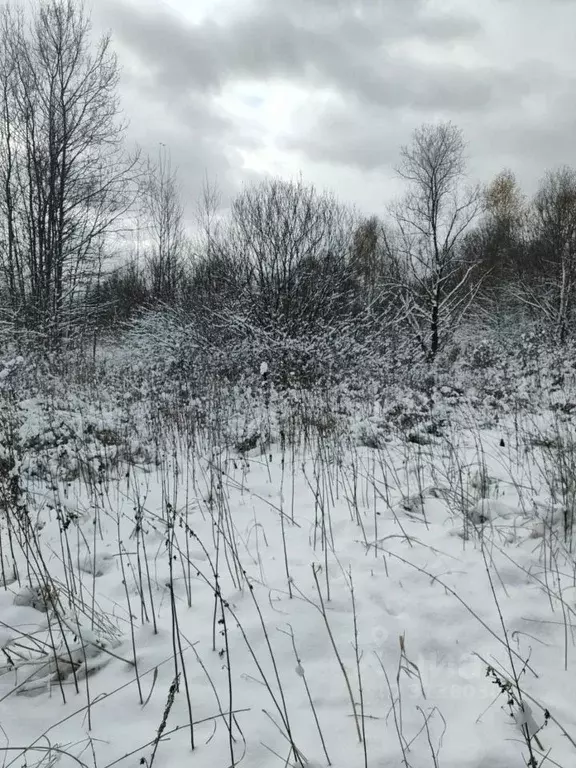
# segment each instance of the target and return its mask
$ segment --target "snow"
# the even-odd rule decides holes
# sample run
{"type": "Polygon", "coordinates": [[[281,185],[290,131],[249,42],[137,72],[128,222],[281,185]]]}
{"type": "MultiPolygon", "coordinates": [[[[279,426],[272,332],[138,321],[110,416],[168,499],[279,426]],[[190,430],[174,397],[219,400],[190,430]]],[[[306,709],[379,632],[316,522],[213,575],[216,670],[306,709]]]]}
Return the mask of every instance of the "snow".
{"type": "MultiPolygon", "coordinates": [[[[256,406],[247,410],[245,400],[201,423],[193,401],[187,419],[152,421],[145,405],[114,396],[100,405],[78,395],[50,403],[41,397],[22,398],[18,405],[19,461],[10,472],[20,480],[23,496],[3,513],[0,530],[6,584],[0,591],[0,743],[8,765],[165,766],[221,766],[328,765],[325,749],[333,766],[517,768],[527,765],[526,727],[557,765],[575,765],[576,713],[573,700],[575,659],[572,624],[576,611],[576,568],[563,528],[569,495],[550,475],[546,451],[530,442],[530,429],[502,416],[496,425],[462,416],[441,436],[426,431],[427,441],[413,440],[414,432],[385,431],[382,409],[355,415],[353,406],[330,432],[320,417],[314,424],[256,406]],[[291,443],[280,437],[279,423],[300,436],[291,443]],[[513,691],[516,703],[509,705],[496,680],[513,691]],[[374,441],[359,440],[371,429],[374,441]],[[163,737],[154,745],[163,720],[163,737]]],[[[540,430],[554,426],[544,413],[540,430]]]]}

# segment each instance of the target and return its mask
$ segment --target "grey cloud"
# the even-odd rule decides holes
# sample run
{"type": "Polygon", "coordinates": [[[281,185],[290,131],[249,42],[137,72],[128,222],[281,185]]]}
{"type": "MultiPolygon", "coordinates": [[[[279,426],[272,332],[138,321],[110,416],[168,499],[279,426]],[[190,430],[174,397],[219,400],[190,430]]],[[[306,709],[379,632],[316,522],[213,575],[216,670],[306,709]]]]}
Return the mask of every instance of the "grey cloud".
{"type": "Polygon", "coordinates": [[[290,3],[270,3],[265,0],[246,6],[246,12],[238,14],[227,23],[210,20],[191,26],[165,10],[150,11],[115,0],[100,0],[99,7],[113,22],[117,37],[143,60],[155,75],[158,87],[190,89],[212,92],[219,90],[225,82],[242,77],[264,78],[310,76],[334,85],[347,85],[346,71],[352,72],[359,86],[370,89],[371,81],[377,77],[378,60],[387,43],[417,37],[438,41],[474,35],[479,32],[479,25],[470,19],[444,16],[432,16],[421,12],[422,0],[406,0],[387,3],[360,3],[366,10],[358,16],[354,12],[354,4],[337,2],[328,6],[327,0],[294,0],[290,3]]]}
{"type": "MultiPolygon", "coordinates": [[[[447,117],[462,125],[471,142],[471,152],[490,157],[487,167],[502,158],[509,165],[532,163],[555,155],[556,149],[546,147],[547,141],[567,152],[564,161],[569,162],[571,132],[563,119],[554,128],[525,110],[524,99],[532,95],[551,94],[549,123],[561,110],[561,101],[570,97],[566,79],[550,65],[523,57],[516,67],[502,60],[490,65],[420,62],[395,44],[420,40],[441,53],[455,42],[473,51],[484,42],[483,26],[469,14],[430,13],[426,0],[230,0],[228,11],[217,12],[195,26],[164,7],[148,8],[128,0],[94,0],[96,13],[113,31],[115,43],[134,61],[128,85],[136,115],[138,98],[164,111],[170,128],[137,124],[134,131],[151,146],[159,140],[172,144],[174,157],[188,178],[189,190],[198,188],[205,171],[215,171],[231,194],[245,176],[241,161],[242,151],[254,147],[254,137],[244,134],[235,120],[220,111],[216,101],[228,84],[248,79],[257,82],[287,80],[312,92],[305,114],[295,116],[295,126],[277,147],[298,159],[303,167],[308,160],[362,170],[386,169],[390,173],[400,146],[418,122],[447,117]],[[334,93],[336,102],[323,109],[317,94],[334,93]]],[[[520,12],[524,5],[517,0],[486,0],[492,12],[515,2],[520,12]]],[[[516,60],[511,40],[512,61],[516,60]]]]}
{"type": "Polygon", "coordinates": [[[383,61],[380,71],[375,71],[363,65],[352,68],[344,61],[335,63],[334,68],[335,79],[347,96],[369,104],[375,104],[391,108],[442,109],[458,108],[465,111],[470,109],[475,110],[485,107],[493,96],[492,82],[480,72],[468,70],[464,67],[452,66],[430,65],[424,68],[408,60],[388,59],[383,61]]]}
{"type": "Polygon", "coordinates": [[[563,99],[552,100],[546,113],[528,120],[523,113],[503,115],[499,121],[496,114],[483,125],[475,129],[472,125],[467,133],[473,138],[474,160],[474,168],[477,174],[485,175],[485,166],[488,160],[492,166],[497,164],[496,171],[504,166],[511,167],[524,177],[527,192],[534,192],[539,180],[547,170],[566,164],[576,166],[576,152],[574,148],[573,132],[576,121],[576,107],[563,99]]]}
{"type": "Polygon", "coordinates": [[[169,149],[173,163],[178,169],[187,219],[192,220],[205,175],[213,181],[217,179],[225,204],[237,192],[240,182],[238,171],[242,161],[238,146],[243,141],[249,147],[250,139],[239,135],[238,128],[226,115],[221,113],[205,94],[197,94],[192,98],[171,99],[170,93],[161,93],[142,76],[133,74],[123,78],[122,99],[126,113],[132,117],[129,128],[129,137],[140,146],[148,156],[156,157],[160,144],[166,145],[169,149]]]}
{"type": "Polygon", "coordinates": [[[294,152],[304,158],[323,163],[349,166],[367,172],[389,167],[393,164],[398,154],[398,146],[402,136],[401,125],[391,120],[389,111],[380,109],[368,108],[360,115],[340,104],[326,109],[319,123],[313,120],[304,123],[299,134],[285,137],[283,147],[288,151],[294,152]]]}
{"type": "Polygon", "coordinates": [[[115,20],[115,27],[122,43],[142,58],[153,79],[152,87],[175,103],[196,93],[218,93],[226,82],[245,77],[254,79],[285,78],[319,87],[333,87],[356,99],[389,106],[477,109],[486,106],[492,96],[490,83],[480,75],[455,67],[426,70],[408,61],[400,62],[387,56],[387,44],[397,40],[423,36],[435,41],[477,33],[477,23],[461,17],[433,16],[422,12],[422,0],[395,0],[386,4],[360,2],[363,13],[355,16],[353,4],[341,2],[327,8],[327,0],[292,0],[292,4],[255,3],[227,24],[217,24],[211,20],[195,26],[183,24],[177,17],[164,11],[141,11],[115,0],[101,0],[101,4],[115,20]]]}
{"type": "MultiPolygon", "coordinates": [[[[246,78],[256,81],[283,78],[299,83],[333,88],[363,102],[401,106],[407,99],[404,84],[387,61],[386,48],[394,41],[417,37],[438,41],[447,37],[475,35],[478,30],[464,20],[430,17],[423,12],[423,0],[388,0],[387,4],[365,0],[292,0],[289,4],[257,0],[237,4],[230,15],[222,14],[194,26],[163,7],[142,6],[123,0],[97,0],[94,9],[98,23],[112,28],[115,45],[126,51],[133,65],[125,70],[124,87],[133,114],[142,113],[133,122],[131,134],[148,151],[154,152],[160,140],[168,145],[185,181],[185,192],[191,199],[197,194],[205,172],[217,175],[230,195],[246,175],[241,169],[241,151],[253,147],[253,138],[242,134],[234,123],[215,106],[214,97],[220,94],[227,83],[246,78]],[[146,114],[163,119],[146,119],[146,114]]],[[[407,97],[422,103],[433,103],[436,98],[451,101],[483,103],[488,96],[463,84],[447,92],[439,83],[416,86],[417,77],[413,76],[414,92],[407,97]]]]}
{"type": "Polygon", "coordinates": [[[451,16],[447,14],[438,14],[422,20],[416,30],[416,35],[432,41],[440,42],[454,40],[471,38],[475,37],[481,33],[481,26],[477,20],[471,17],[463,16],[459,17],[451,16]]]}
{"type": "Polygon", "coordinates": [[[176,90],[180,88],[207,91],[218,88],[222,81],[222,71],[217,52],[218,27],[212,22],[205,23],[206,34],[199,34],[193,29],[188,29],[173,15],[163,10],[141,10],[125,2],[113,0],[101,0],[94,10],[101,21],[107,20],[113,29],[114,42],[126,47],[140,59],[142,65],[149,70],[155,80],[155,85],[176,90]]]}
{"type": "Polygon", "coordinates": [[[485,179],[504,166],[529,167],[531,176],[540,174],[544,169],[560,162],[571,162],[574,154],[571,126],[576,122],[576,108],[569,108],[570,96],[576,89],[576,81],[563,77],[550,66],[531,60],[518,67],[503,71],[493,68],[469,70],[450,67],[429,66],[425,72],[414,66],[399,66],[380,81],[380,90],[368,103],[341,98],[325,107],[307,111],[308,118],[302,116],[295,130],[282,138],[283,148],[298,155],[302,163],[310,161],[357,168],[362,171],[392,169],[397,159],[400,145],[406,142],[414,126],[431,119],[451,119],[462,127],[469,141],[473,173],[485,179]],[[546,109],[540,117],[528,118],[523,105],[525,98],[539,95],[546,99],[546,109]]]}

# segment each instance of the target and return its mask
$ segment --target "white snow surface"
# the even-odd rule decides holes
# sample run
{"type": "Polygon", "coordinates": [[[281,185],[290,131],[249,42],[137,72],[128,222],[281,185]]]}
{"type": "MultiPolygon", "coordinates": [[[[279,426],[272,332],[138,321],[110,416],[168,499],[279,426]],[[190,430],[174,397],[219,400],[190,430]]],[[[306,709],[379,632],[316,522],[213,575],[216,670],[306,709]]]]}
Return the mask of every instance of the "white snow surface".
{"type": "MultiPolygon", "coordinates": [[[[228,444],[216,450],[198,439],[192,449],[178,432],[155,463],[155,449],[135,437],[128,449],[135,461],[125,465],[112,439],[105,440],[113,471],[103,479],[96,472],[75,474],[69,456],[63,476],[43,475],[42,468],[57,472],[59,455],[29,452],[21,470],[27,495],[30,548],[18,546],[15,520],[4,510],[0,529],[7,584],[0,591],[0,741],[5,765],[200,767],[327,766],[322,740],[333,767],[518,768],[527,764],[526,727],[553,761],[543,765],[576,766],[576,659],[572,626],[576,608],[575,567],[561,527],[565,510],[546,481],[544,464],[513,443],[512,429],[458,426],[449,439],[434,438],[425,446],[395,437],[376,448],[360,447],[352,440],[315,439],[292,448],[275,439],[240,453],[228,444]],[[492,667],[503,684],[517,676],[525,706],[509,705],[487,668],[492,667]],[[9,526],[18,579],[10,578],[9,526]],[[50,584],[39,583],[38,572],[49,574],[50,584]],[[167,720],[156,750],[155,743],[163,718],[167,720]]],[[[42,411],[37,402],[27,402],[23,440],[41,431],[42,411]]],[[[81,444],[87,463],[100,461],[89,437],[81,444]]],[[[76,435],[91,414],[68,414],[76,435]]],[[[120,430],[121,417],[113,412],[107,420],[120,430]]]]}

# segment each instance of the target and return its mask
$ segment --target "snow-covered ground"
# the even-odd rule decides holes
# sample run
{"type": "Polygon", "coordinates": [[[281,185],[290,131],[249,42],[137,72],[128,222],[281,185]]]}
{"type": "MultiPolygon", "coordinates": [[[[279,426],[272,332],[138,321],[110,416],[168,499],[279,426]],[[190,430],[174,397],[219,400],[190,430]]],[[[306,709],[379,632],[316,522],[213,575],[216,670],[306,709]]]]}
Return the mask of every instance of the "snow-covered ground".
{"type": "Polygon", "coordinates": [[[2,405],[5,442],[0,464],[1,551],[0,596],[0,746],[4,766],[202,766],[350,766],[433,768],[513,768],[527,765],[576,766],[576,658],[572,625],[576,612],[576,567],[570,544],[576,478],[571,424],[510,415],[488,422],[461,409],[442,430],[382,430],[382,415],[311,416],[290,402],[281,414],[266,400],[252,411],[242,402],[233,413],[215,410],[206,402],[189,403],[172,419],[159,402],[147,409],[130,398],[130,387],[114,401],[35,396],[2,405]]]}

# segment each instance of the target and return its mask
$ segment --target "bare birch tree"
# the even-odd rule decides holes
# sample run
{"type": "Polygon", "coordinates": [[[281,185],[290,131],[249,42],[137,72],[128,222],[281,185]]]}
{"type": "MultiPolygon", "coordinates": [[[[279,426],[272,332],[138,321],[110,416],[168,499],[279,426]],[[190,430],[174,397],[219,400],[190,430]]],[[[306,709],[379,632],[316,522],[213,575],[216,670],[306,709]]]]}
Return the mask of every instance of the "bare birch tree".
{"type": "Polygon", "coordinates": [[[465,188],[465,144],[461,131],[449,122],[436,125],[425,124],[414,132],[411,145],[401,148],[401,161],[397,170],[400,177],[408,183],[408,193],[392,212],[398,231],[397,244],[402,264],[404,276],[399,285],[408,320],[427,359],[433,361],[436,357],[446,330],[460,319],[472,301],[477,288],[473,274],[474,266],[465,264],[460,251],[461,241],[480,208],[480,195],[477,187],[465,188]]]}

